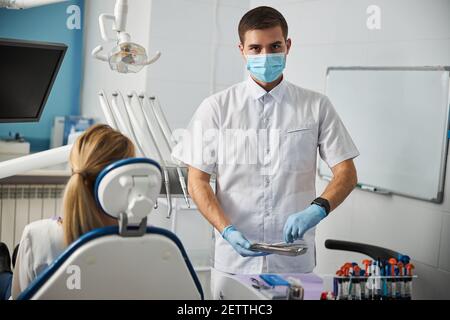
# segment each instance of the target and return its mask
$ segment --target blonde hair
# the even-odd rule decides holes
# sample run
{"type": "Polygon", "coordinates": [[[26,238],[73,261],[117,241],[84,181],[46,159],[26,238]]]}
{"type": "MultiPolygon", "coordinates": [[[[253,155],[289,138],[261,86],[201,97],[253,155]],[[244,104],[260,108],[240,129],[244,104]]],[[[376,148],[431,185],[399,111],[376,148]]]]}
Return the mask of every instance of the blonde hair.
{"type": "Polygon", "coordinates": [[[132,142],[126,137],[119,132],[106,125],[95,125],[78,138],[73,147],[70,156],[70,163],[73,173],[65,189],[63,201],[63,220],[64,242],[68,245],[90,230],[105,226],[102,219],[103,212],[97,205],[94,196],[94,186],[97,175],[109,164],[118,160],[135,157],[135,148],[132,142]]]}

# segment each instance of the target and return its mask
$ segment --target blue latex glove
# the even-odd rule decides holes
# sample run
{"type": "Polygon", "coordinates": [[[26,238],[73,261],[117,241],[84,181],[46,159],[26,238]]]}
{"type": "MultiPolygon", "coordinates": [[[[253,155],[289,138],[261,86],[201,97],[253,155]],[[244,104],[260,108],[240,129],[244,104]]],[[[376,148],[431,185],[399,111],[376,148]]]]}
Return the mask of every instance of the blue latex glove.
{"type": "Polygon", "coordinates": [[[324,208],[318,205],[314,204],[309,207],[303,211],[290,215],[287,220],[284,226],[283,233],[284,241],[287,243],[291,243],[298,239],[302,239],[305,232],[314,227],[323,219],[326,217],[326,212],[324,208]]]}
{"type": "Polygon", "coordinates": [[[269,255],[266,253],[257,252],[249,250],[251,243],[245,238],[241,232],[237,231],[234,226],[230,225],[223,230],[222,237],[229,242],[234,249],[243,257],[251,257],[264,256],[269,255]]]}

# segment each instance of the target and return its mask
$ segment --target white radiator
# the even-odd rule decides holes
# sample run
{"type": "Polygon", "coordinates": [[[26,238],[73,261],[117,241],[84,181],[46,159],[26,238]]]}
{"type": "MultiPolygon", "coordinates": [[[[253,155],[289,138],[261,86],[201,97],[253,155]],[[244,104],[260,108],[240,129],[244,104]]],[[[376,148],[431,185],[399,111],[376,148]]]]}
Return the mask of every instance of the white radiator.
{"type": "Polygon", "coordinates": [[[14,248],[20,241],[23,230],[26,225],[34,221],[44,219],[51,218],[55,216],[62,216],[62,208],[61,208],[64,185],[0,185],[0,241],[6,244],[12,254],[14,248]]]}
{"type": "MultiPolygon", "coordinates": [[[[16,246],[20,241],[24,227],[31,222],[63,215],[62,208],[62,199],[65,185],[0,185],[0,241],[7,245],[11,254],[16,246]]],[[[183,199],[174,199],[174,210],[172,219],[166,219],[166,210],[165,199],[161,199],[159,208],[153,211],[148,220],[149,224],[163,228],[170,229],[179,236],[197,271],[209,270],[212,263],[212,251],[213,246],[212,235],[213,231],[212,227],[194,206],[190,209],[186,208],[183,199]]]]}

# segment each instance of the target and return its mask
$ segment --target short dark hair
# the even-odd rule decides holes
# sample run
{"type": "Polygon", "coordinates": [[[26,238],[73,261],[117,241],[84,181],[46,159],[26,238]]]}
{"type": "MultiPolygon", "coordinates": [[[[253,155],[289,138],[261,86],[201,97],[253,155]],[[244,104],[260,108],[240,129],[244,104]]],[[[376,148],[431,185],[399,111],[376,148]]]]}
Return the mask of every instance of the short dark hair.
{"type": "Polygon", "coordinates": [[[288,37],[288,25],[286,20],[282,14],[274,8],[266,6],[261,6],[251,10],[244,15],[239,24],[238,30],[241,43],[244,43],[245,35],[247,31],[254,30],[261,30],[275,27],[280,26],[282,30],[283,34],[286,40],[288,37]]]}

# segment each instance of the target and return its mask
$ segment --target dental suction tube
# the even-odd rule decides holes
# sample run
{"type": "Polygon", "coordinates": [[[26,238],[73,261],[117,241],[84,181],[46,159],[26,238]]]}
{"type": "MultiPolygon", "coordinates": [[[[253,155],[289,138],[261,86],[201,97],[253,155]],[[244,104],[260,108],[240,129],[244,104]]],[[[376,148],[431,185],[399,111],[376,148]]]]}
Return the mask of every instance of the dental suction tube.
{"type": "MultiPolygon", "coordinates": [[[[171,139],[172,137],[172,132],[162,109],[158,101],[153,97],[148,98],[145,94],[140,96],[144,101],[144,106],[146,100],[149,105],[149,108],[157,122],[163,137],[169,150],[172,152],[175,144],[171,139]]],[[[177,173],[184,198],[188,208],[190,208],[190,203],[186,183],[184,176],[180,167],[178,164],[175,164],[177,173]]],[[[146,110],[142,109],[143,113],[145,114],[146,110]]]]}
{"type": "Polygon", "coordinates": [[[108,125],[109,125],[116,130],[119,130],[119,127],[116,120],[115,121],[114,115],[107,99],[107,95],[103,89],[99,94],[99,98],[102,111],[105,116],[108,125]]]}
{"type": "MultiPolygon", "coordinates": [[[[164,179],[164,186],[165,184],[167,203],[168,207],[167,218],[170,219],[172,214],[172,204],[170,188],[170,179],[168,170],[166,162],[160,150],[157,142],[155,133],[153,130],[150,120],[147,115],[143,110],[143,106],[139,97],[136,92],[132,92],[132,93],[128,95],[129,101],[125,103],[128,109],[128,113],[134,116],[134,112],[133,114],[131,108],[132,99],[135,97],[142,111],[147,127],[149,133],[153,144],[158,154],[161,165],[163,171],[164,179]]],[[[137,125],[137,119],[133,119],[137,125]]]]}

